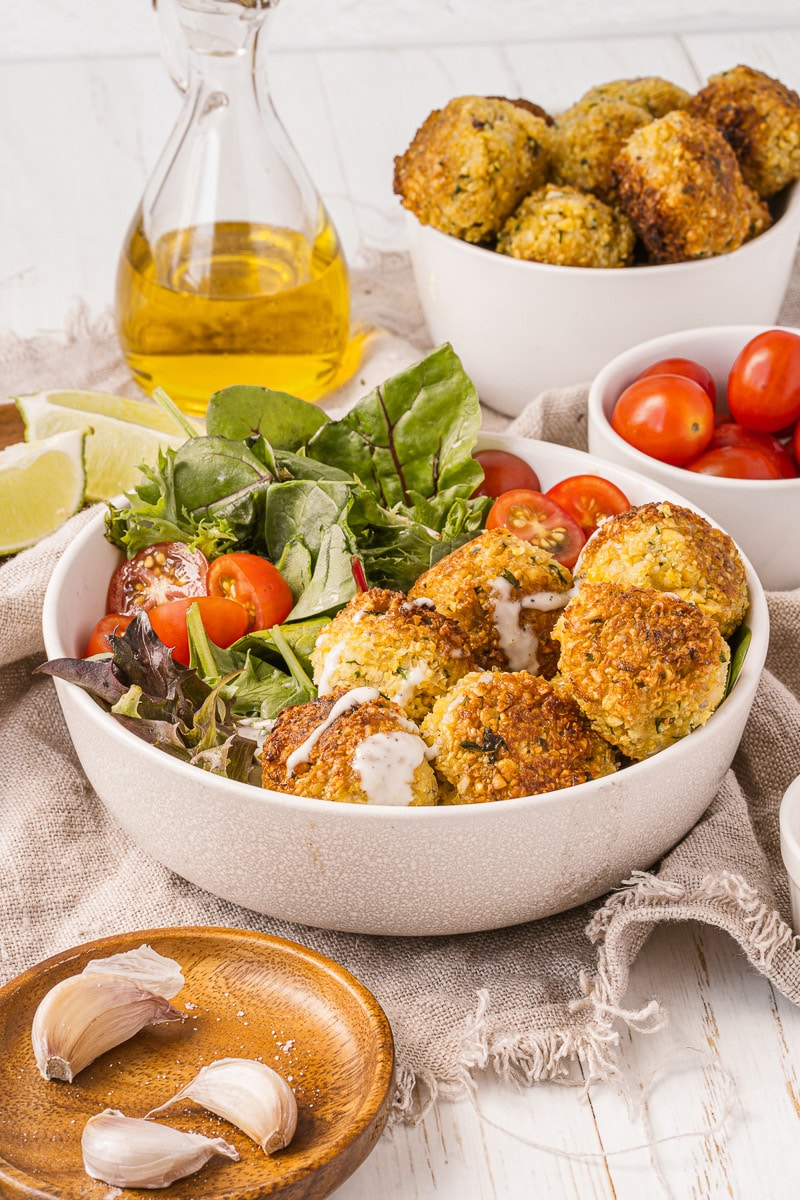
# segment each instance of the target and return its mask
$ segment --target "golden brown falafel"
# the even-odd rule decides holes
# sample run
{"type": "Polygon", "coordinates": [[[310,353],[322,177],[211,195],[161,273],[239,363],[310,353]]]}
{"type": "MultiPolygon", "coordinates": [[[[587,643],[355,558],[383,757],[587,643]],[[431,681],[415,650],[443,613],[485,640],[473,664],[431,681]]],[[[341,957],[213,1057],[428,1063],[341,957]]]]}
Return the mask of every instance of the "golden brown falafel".
{"type": "Polygon", "coordinates": [[[340,687],[372,686],[396,703],[412,718],[420,718],[431,708],[435,699],[475,666],[471,656],[467,635],[455,621],[435,611],[432,601],[409,601],[403,593],[374,588],[355,596],[320,632],[311,659],[320,695],[326,695],[340,687]]]}
{"type": "Polygon", "coordinates": [[[715,623],[695,606],[668,592],[648,587],[625,587],[614,582],[583,583],[562,614],[552,634],[561,642],[560,673],[575,699],[597,733],[631,759],[639,760],[653,755],[705,723],[725,695],[730,652],[715,623]]]}
{"type": "Polygon", "coordinates": [[[516,102],[491,97],[465,96],[453,99],[441,110],[434,110],[423,123],[405,153],[395,158],[394,189],[407,209],[414,213],[420,222],[467,241],[476,243],[491,240],[525,194],[544,182],[548,173],[550,133],[547,121],[516,102]]]}
{"type": "Polygon", "coordinates": [[[571,185],[609,202],[617,199],[617,182],[612,169],[612,163],[630,136],[653,119],[644,107],[621,100],[609,99],[590,99],[580,101],[556,117],[556,126],[551,146],[552,178],[554,182],[571,185]]]}
{"type": "Polygon", "coordinates": [[[503,528],[486,530],[422,574],[408,593],[410,599],[429,598],[439,612],[457,621],[466,634],[475,660],[481,667],[529,671],[547,677],[555,673],[559,651],[549,635],[560,609],[568,600],[572,583],[571,572],[550,555],[503,528]]]}
{"type": "Polygon", "coordinates": [[[504,225],[497,242],[497,251],[519,259],[560,265],[599,268],[621,268],[632,262],[636,235],[629,221],[621,212],[590,194],[568,185],[548,184],[527,196],[504,225]]]}
{"type": "Polygon", "coordinates": [[[397,705],[380,697],[375,688],[340,689],[328,696],[283,710],[262,747],[262,782],[263,788],[338,802],[404,805],[429,805],[437,803],[438,785],[419,731],[397,705]]]}
{"type": "Polygon", "coordinates": [[[698,607],[717,624],[723,637],[729,637],[743,620],[749,605],[746,568],[737,547],[729,536],[692,510],[669,502],[651,502],[631,509],[604,522],[584,546],[575,569],[576,583],[609,581],[626,586],[647,586],[673,593],[698,607]]]}
{"type": "Polygon", "coordinates": [[[764,231],[772,221],[767,207],[744,182],[734,152],[713,125],[678,109],[636,130],[614,160],[613,169],[619,185],[620,203],[655,263],[679,262],[733,252],[749,239],[764,231]]]}
{"type": "Polygon", "coordinates": [[[737,157],[745,182],[763,198],[771,197],[800,175],[800,96],[782,83],[759,70],[743,65],[739,65],[729,70],[712,76],[689,104],[689,112],[712,123],[726,139],[737,157]]]}
{"type": "Polygon", "coordinates": [[[500,800],[558,790],[609,774],[616,769],[616,758],[608,745],[594,733],[572,698],[557,694],[548,681],[524,672],[494,672],[478,672],[464,677],[449,693],[439,699],[422,724],[423,735],[435,751],[435,768],[445,784],[441,792],[445,803],[473,803],[500,800]]]}
{"type": "Polygon", "coordinates": [[[581,98],[582,102],[601,100],[623,101],[646,109],[652,118],[658,118],[674,110],[687,108],[691,99],[690,93],[681,87],[656,75],[615,80],[592,87],[581,98]]]}

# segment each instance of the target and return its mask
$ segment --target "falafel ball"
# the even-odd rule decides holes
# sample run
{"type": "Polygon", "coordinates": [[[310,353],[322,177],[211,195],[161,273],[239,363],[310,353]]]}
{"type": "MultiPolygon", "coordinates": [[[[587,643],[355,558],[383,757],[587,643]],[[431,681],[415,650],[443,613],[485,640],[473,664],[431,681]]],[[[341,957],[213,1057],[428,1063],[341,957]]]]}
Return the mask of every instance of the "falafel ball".
{"type": "Polygon", "coordinates": [[[771,222],[770,211],[743,179],[736,156],[718,130],[708,122],[678,109],[645,125],[633,133],[612,163],[618,183],[621,205],[655,263],[679,262],[729,253],[768,228],[771,222]]]}
{"type": "Polygon", "coordinates": [[[397,703],[410,718],[420,718],[431,708],[435,699],[475,666],[472,660],[467,636],[456,622],[436,612],[430,600],[409,601],[404,594],[386,589],[372,588],[356,596],[321,630],[311,657],[315,681],[322,696],[342,687],[370,686],[377,688],[383,696],[397,703]]]}
{"type": "Polygon", "coordinates": [[[417,726],[408,719],[397,705],[381,697],[375,688],[342,689],[304,704],[288,707],[280,714],[262,747],[262,787],[278,791],[338,802],[410,806],[437,804],[438,784],[428,758],[429,752],[417,726]]]}
{"type": "Polygon", "coordinates": [[[800,96],[782,83],[759,70],[741,64],[731,69],[710,77],[706,86],[689,103],[689,113],[713,123],[730,145],[738,159],[745,182],[763,198],[771,197],[800,175],[800,96]]]}
{"type": "Polygon", "coordinates": [[[670,592],[695,605],[716,623],[723,637],[729,637],[744,619],[749,603],[746,568],[733,539],[693,510],[667,502],[649,502],[605,520],[583,547],[576,569],[576,583],[609,581],[625,586],[647,586],[670,592]]]}
{"type": "Polygon", "coordinates": [[[452,99],[444,108],[430,113],[403,155],[395,157],[394,192],[421,223],[467,241],[477,243],[491,240],[528,191],[543,184],[548,176],[550,133],[547,120],[520,103],[495,97],[465,96],[452,99]]]}
{"type": "Polygon", "coordinates": [[[550,682],[524,672],[494,672],[468,674],[448,693],[439,699],[421,725],[424,736],[434,750],[436,771],[444,781],[442,793],[443,803],[458,804],[494,801],[558,790],[614,772],[618,764],[610,746],[595,734],[571,697],[557,694],[550,682]]]}
{"type": "Polygon", "coordinates": [[[622,101],[646,109],[652,118],[658,118],[673,110],[687,108],[692,97],[685,89],[661,77],[649,76],[615,80],[592,87],[581,97],[581,101],[604,100],[622,101]]]}
{"type": "Polygon", "coordinates": [[[557,116],[551,151],[553,182],[567,184],[592,193],[603,200],[615,201],[617,197],[617,183],[612,168],[612,163],[630,136],[653,119],[644,107],[620,99],[583,99],[557,116]]]}
{"type": "Polygon", "coordinates": [[[612,582],[583,583],[560,617],[552,635],[561,642],[560,673],[595,732],[635,761],[652,756],[705,723],[724,696],[731,652],[714,622],[694,605],[670,593],[647,587],[628,587],[612,582]]]}
{"type": "Polygon", "coordinates": [[[617,268],[629,265],[633,258],[635,234],[629,221],[621,212],[590,194],[568,185],[547,184],[526,197],[503,227],[497,242],[497,251],[519,259],[560,265],[599,268],[617,268]]]}
{"type": "Polygon", "coordinates": [[[455,620],[465,632],[475,660],[480,667],[553,675],[557,668],[558,648],[551,639],[550,633],[559,611],[568,601],[572,585],[571,572],[547,552],[523,540],[503,527],[486,530],[424,572],[409,591],[409,599],[418,600],[426,598],[432,601],[437,611],[455,620]]]}

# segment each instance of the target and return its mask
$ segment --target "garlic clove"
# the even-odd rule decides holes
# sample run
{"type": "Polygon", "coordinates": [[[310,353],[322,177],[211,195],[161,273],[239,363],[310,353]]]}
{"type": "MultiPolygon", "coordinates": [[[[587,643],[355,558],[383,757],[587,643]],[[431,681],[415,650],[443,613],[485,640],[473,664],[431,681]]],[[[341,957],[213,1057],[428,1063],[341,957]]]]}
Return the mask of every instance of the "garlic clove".
{"type": "Polygon", "coordinates": [[[240,1157],[236,1149],[220,1137],[212,1138],[179,1130],[140,1118],[131,1118],[114,1109],[107,1109],[89,1120],[84,1128],[81,1141],[84,1169],[89,1176],[116,1187],[161,1188],[196,1171],[216,1154],[237,1161],[240,1157]]]}
{"type": "Polygon", "coordinates": [[[84,973],[63,980],[49,991],[40,1003],[34,1016],[31,1035],[36,1063],[43,1078],[71,1082],[76,1075],[104,1052],[126,1041],[147,1025],[184,1020],[186,1015],[175,1009],[165,997],[142,989],[138,984],[122,978],[84,973]]]}
{"type": "Polygon", "coordinates": [[[185,981],[179,964],[174,960],[160,954],[148,945],[144,944],[138,948],[101,959],[92,959],[81,972],[85,975],[111,975],[124,978],[138,984],[142,989],[168,999],[172,998],[181,990],[185,981]]]}
{"type": "Polygon", "coordinates": [[[192,1081],[168,1101],[147,1113],[148,1117],[173,1105],[181,1099],[191,1099],[213,1113],[229,1121],[240,1129],[268,1154],[286,1147],[293,1137],[297,1122],[297,1104],[291,1087],[279,1074],[265,1064],[256,1060],[239,1058],[224,1058],[211,1063],[201,1069],[192,1081]]]}

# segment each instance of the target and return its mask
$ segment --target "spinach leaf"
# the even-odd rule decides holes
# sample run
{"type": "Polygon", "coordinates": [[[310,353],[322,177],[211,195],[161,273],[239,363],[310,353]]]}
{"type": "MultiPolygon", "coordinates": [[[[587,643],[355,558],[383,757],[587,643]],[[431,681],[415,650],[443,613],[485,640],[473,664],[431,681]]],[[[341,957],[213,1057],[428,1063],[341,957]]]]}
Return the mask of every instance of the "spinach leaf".
{"type": "Polygon", "coordinates": [[[321,426],[328,422],[328,416],[315,405],[286,393],[257,386],[237,385],[220,390],[211,396],[206,410],[206,429],[208,434],[221,436],[233,440],[245,440],[260,434],[264,435],[274,449],[292,451],[305,444],[321,426]]]}
{"type": "Polygon", "coordinates": [[[323,536],[310,582],[289,615],[289,621],[297,621],[340,608],[354,596],[356,590],[351,565],[351,558],[353,553],[352,540],[341,523],[328,528],[323,536]]]}
{"type": "Polygon", "coordinates": [[[357,477],[388,509],[400,503],[413,510],[415,494],[427,498],[457,487],[459,494],[467,498],[482,479],[482,470],[471,456],[481,421],[477,392],[451,347],[447,343],[421,361],[376,388],[339,421],[323,424],[309,441],[306,453],[322,462],[333,463],[357,477]]]}
{"type": "Polygon", "coordinates": [[[338,522],[349,506],[353,490],[351,484],[334,481],[293,480],[273,485],[267,496],[265,524],[265,541],[270,558],[275,562],[281,559],[288,544],[298,538],[309,551],[314,562],[319,553],[326,531],[338,522]]]}

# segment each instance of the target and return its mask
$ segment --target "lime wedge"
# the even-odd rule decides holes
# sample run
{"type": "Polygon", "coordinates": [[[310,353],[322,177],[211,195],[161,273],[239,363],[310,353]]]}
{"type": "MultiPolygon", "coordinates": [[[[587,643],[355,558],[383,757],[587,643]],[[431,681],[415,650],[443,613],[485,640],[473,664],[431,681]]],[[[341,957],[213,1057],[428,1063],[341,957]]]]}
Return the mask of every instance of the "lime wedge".
{"type": "Polygon", "coordinates": [[[173,419],[154,404],[90,390],[49,390],[14,398],[25,424],[27,441],[36,441],[67,430],[80,430],[86,434],[86,499],[91,500],[110,499],[135,486],[142,478],[139,468],[142,464],[156,465],[159,449],[180,446],[187,439],[173,419]]]}
{"type": "Polygon", "coordinates": [[[86,477],[84,466],[84,434],[80,431],[69,431],[44,440],[14,444],[0,451],[0,555],[11,554],[28,547],[56,529],[79,509],[83,503],[86,477]]]}

